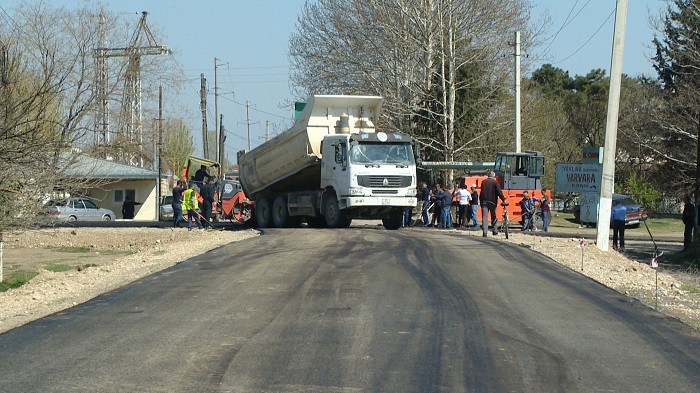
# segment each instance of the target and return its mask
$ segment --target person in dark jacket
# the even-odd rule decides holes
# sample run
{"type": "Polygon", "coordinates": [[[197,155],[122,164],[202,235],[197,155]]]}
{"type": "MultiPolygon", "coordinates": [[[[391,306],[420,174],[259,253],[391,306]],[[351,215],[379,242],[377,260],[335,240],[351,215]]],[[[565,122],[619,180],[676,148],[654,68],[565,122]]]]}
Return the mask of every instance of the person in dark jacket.
{"type": "Polygon", "coordinates": [[[506,204],[506,200],[498,183],[495,179],[495,172],[491,171],[488,175],[488,178],[481,183],[481,188],[480,201],[482,209],[482,227],[483,237],[487,237],[487,233],[489,224],[485,217],[490,213],[491,222],[493,235],[497,235],[496,222],[497,224],[496,211],[497,203],[499,198],[506,204]]]}
{"type": "Polygon", "coordinates": [[[692,241],[692,236],[693,230],[695,226],[695,207],[690,196],[686,196],[684,199],[684,208],[682,214],[682,220],[684,224],[684,244],[683,251],[687,251],[689,248],[692,241]]]}
{"type": "Polygon", "coordinates": [[[451,216],[450,212],[452,200],[452,194],[449,190],[446,185],[444,185],[438,195],[439,200],[440,198],[441,210],[441,227],[447,229],[451,228],[451,216]]]}
{"type": "Polygon", "coordinates": [[[176,184],[176,185],[172,190],[173,200],[172,198],[173,218],[173,227],[177,228],[180,221],[183,221],[182,204],[183,193],[185,192],[184,183],[181,179],[176,184]]]}
{"type": "Polygon", "coordinates": [[[134,217],[135,211],[135,207],[136,205],[140,205],[141,203],[134,201],[132,201],[130,196],[126,196],[124,203],[123,201],[122,210],[122,217],[125,219],[133,219],[134,217]]]}
{"type": "Polygon", "coordinates": [[[478,195],[476,184],[472,184],[470,188],[471,190],[471,198],[470,202],[471,216],[474,222],[474,228],[478,228],[480,224],[477,215],[477,211],[479,204],[479,193],[478,195]]]}
{"type": "Polygon", "coordinates": [[[207,182],[204,183],[200,189],[200,195],[203,199],[202,203],[200,207],[202,215],[204,219],[203,226],[205,224],[211,227],[211,223],[212,207],[214,200],[214,183],[216,179],[214,177],[210,177],[207,182]]]}
{"type": "Polygon", "coordinates": [[[430,227],[434,226],[437,227],[441,221],[441,201],[438,195],[441,191],[440,183],[436,183],[433,187],[432,195],[431,197],[433,201],[433,206],[432,210],[433,216],[431,222],[428,226],[430,227]]]}
{"type": "Polygon", "coordinates": [[[197,185],[201,185],[202,183],[205,179],[210,177],[209,173],[208,173],[206,165],[201,165],[200,168],[195,173],[193,180],[197,185]]]}

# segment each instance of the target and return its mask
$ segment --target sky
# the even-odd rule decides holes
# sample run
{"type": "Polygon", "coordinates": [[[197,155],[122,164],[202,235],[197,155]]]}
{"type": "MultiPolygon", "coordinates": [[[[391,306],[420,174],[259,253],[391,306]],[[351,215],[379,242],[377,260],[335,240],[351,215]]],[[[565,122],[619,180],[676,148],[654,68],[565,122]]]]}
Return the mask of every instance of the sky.
{"type": "MultiPolygon", "coordinates": [[[[164,43],[169,46],[184,69],[184,88],[173,107],[187,108],[197,155],[202,155],[199,80],[200,74],[204,73],[208,83],[208,122],[210,130],[214,128],[214,58],[218,58],[219,113],[223,114],[227,137],[225,148],[229,161],[235,162],[236,152],[247,148],[246,102],[250,102],[251,142],[252,148],[264,142],[265,122],[270,121],[270,135],[284,131],[293,117],[293,110],[289,104],[300,97],[292,96],[288,78],[289,68],[287,45],[305,0],[114,0],[104,2],[110,10],[138,20],[140,11],[149,11],[147,22],[159,26],[164,32],[164,43]]],[[[540,19],[548,14],[549,22],[542,35],[546,44],[530,53],[524,52],[533,63],[529,73],[547,62],[568,71],[572,75],[583,75],[596,68],[610,70],[615,0],[533,0],[533,26],[540,27],[540,19]],[[547,56],[541,55],[546,48],[547,56]]],[[[666,3],[660,0],[630,0],[628,6],[623,72],[629,75],[655,75],[648,59],[653,53],[650,47],[655,32],[649,25],[649,16],[658,15],[666,3]]],[[[76,7],[93,1],[53,0],[52,4],[76,7]]],[[[18,0],[3,0],[2,8],[11,14],[18,0]]]]}

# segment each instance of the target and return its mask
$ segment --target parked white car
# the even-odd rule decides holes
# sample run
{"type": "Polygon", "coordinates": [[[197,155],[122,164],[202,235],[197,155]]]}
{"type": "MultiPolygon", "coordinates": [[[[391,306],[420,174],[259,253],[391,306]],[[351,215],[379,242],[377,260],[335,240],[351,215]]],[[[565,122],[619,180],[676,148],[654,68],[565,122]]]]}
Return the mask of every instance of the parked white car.
{"type": "Polygon", "coordinates": [[[72,198],[65,201],[50,202],[48,206],[48,213],[54,220],[67,221],[111,221],[116,219],[116,215],[113,211],[105,208],[101,208],[90,199],[82,198],[72,198]]]}

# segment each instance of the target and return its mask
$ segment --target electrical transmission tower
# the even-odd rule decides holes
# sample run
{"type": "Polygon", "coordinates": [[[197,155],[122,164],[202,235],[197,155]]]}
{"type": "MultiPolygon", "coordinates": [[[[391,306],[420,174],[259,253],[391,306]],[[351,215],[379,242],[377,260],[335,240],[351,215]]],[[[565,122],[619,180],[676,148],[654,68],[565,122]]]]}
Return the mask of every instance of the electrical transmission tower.
{"type": "MultiPolygon", "coordinates": [[[[142,102],[141,81],[141,57],[151,55],[169,55],[173,52],[165,45],[158,45],[146,22],[148,12],[144,11],[137,27],[127,47],[115,48],[107,48],[105,42],[105,26],[104,15],[100,14],[100,47],[95,49],[93,54],[96,68],[95,77],[95,86],[98,99],[98,112],[95,120],[96,136],[95,141],[97,149],[103,157],[106,157],[105,149],[111,142],[108,115],[108,70],[107,59],[111,57],[126,57],[128,61],[124,78],[124,87],[118,134],[127,145],[138,144],[138,163],[143,167],[143,135],[141,106],[142,102]]],[[[130,162],[135,158],[132,154],[128,154],[121,159],[130,162]]]]}

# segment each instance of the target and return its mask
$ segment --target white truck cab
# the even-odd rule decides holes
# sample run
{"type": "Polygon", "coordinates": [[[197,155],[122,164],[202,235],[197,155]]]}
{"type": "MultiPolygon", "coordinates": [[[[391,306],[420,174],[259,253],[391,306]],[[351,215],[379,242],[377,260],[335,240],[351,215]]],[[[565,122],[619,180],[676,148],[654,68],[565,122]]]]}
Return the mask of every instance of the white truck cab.
{"type": "Polygon", "coordinates": [[[292,128],[250,151],[239,152],[238,159],[242,184],[246,193],[255,200],[255,219],[259,227],[273,226],[277,227],[296,226],[304,219],[310,226],[347,227],[353,218],[381,219],[387,229],[399,229],[405,209],[416,207],[416,168],[410,136],[402,133],[378,131],[374,124],[382,101],[381,97],[357,96],[314,96],[309,101],[292,128]]]}

